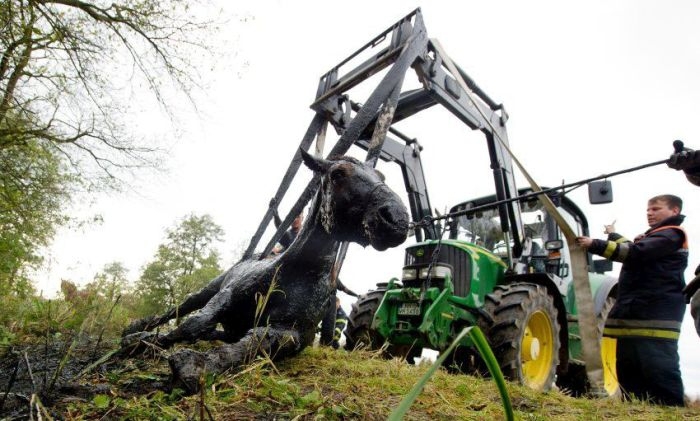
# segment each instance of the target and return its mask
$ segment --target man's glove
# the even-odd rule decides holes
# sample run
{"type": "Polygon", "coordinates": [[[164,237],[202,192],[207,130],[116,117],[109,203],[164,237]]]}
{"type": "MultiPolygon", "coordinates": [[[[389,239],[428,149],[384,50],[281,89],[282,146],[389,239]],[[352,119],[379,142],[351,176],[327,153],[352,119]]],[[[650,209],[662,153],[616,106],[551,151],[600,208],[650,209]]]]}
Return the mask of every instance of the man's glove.
{"type": "Polygon", "coordinates": [[[687,173],[692,174],[700,174],[700,151],[687,148],[684,147],[683,142],[679,140],[675,140],[673,143],[675,153],[670,156],[667,163],[668,167],[677,170],[683,170],[687,173]]]}

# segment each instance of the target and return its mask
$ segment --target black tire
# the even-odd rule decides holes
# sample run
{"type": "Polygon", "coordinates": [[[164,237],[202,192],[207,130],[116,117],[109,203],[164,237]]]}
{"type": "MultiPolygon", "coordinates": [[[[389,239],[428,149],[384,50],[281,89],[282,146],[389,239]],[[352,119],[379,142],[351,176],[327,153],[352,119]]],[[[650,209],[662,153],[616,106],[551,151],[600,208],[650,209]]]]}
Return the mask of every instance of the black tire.
{"type": "Polygon", "coordinates": [[[376,350],[381,348],[384,342],[383,338],[371,330],[371,324],[374,316],[387,289],[377,289],[369,292],[358,297],[357,301],[352,304],[352,308],[349,316],[347,326],[344,333],[346,338],[345,350],[361,349],[376,350]]]}
{"type": "Polygon", "coordinates": [[[385,341],[383,337],[371,329],[372,321],[387,289],[380,288],[361,295],[353,305],[345,332],[346,341],[345,348],[347,350],[362,349],[375,350],[383,349],[382,356],[385,358],[398,358],[405,359],[409,364],[414,364],[416,358],[420,358],[423,349],[408,345],[394,345],[388,344],[384,347],[385,341]]]}
{"type": "MultiPolygon", "coordinates": [[[[615,360],[615,341],[609,338],[603,338],[602,333],[609,313],[617,300],[612,296],[609,296],[604,303],[598,316],[598,337],[601,342],[601,349],[604,377],[604,385],[606,392],[611,396],[616,396],[619,392],[619,384],[616,377],[615,360]]],[[[584,365],[571,363],[569,367],[568,371],[557,379],[557,385],[561,390],[570,395],[576,397],[584,396],[591,392],[591,388],[584,365]]]]}
{"type": "Polygon", "coordinates": [[[505,377],[518,382],[536,390],[547,391],[553,386],[559,359],[560,337],[559,339],[560,327],[557,321],[558,312],[551,297],[545,287],[535,284],[519,283],[497,286],[492,293],[486,296],[484,311],[494,321],[485,333],[505,377]]]}
{"type": "MultiPolygon", "coordinates": [[[[457,346],[451,355],[448,355],[442,365],[450,372],[477,376],[482,377],[489,375],[487,367],[483,359],[475,347],[469,347],[457,346]]],[[[479,313],[477,320],[477,325],[485,336],[493,324],[492,316],[482,309],[479,313]]],[[[463,329],[470,325],[459,323],[454,323],[453,328],[452,337],[459,335],[463,329]]]]}

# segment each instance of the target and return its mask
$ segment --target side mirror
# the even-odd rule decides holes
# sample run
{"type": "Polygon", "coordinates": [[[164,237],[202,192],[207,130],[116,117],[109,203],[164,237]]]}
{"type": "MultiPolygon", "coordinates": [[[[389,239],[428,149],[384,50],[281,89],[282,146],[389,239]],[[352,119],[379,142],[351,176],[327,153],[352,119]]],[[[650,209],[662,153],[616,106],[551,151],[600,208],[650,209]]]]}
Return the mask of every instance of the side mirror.
{"type": "Polygon", "coordinates": [[[612,183],[608,180],[603,180],[601,181],[594,181],[589,183],[588,186],[589,202],[592,204],[602,204],[611,203],[613,199],[612,183]]]}
{"type": "Polygon", "coordinates": [[[610,260],[604,259],[601,259],[597,260],[593,260],[593,272],[595,273],[599,273],[601,274],[607,272],[612,271],[613,265],[612,261],[610,260]]]}
{"type": "Polygon", "coordinates": [[[563,247],[563,241],[561,240],[550,240],[545,243],[545,249],[548,250],[561,250],[563,247]]]}

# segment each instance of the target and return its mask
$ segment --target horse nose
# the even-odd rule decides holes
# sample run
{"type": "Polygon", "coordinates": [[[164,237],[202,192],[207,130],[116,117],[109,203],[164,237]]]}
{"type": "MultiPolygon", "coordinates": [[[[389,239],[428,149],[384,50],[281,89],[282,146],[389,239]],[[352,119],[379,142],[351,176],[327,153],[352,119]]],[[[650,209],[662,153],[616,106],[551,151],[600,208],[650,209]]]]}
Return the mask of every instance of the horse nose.
{"type": "Polygon", "coordinates": [[[391,225],[395,225],[397,221],[396,214],[395,216],[396,212],[391,205],[384,205],[378,209],[378,215],[381,220],[387,224],[391,225]]]}
{"type": "Polygon", "coordinates": [[[376,210],[376,217],[377,227],[388,240],[395,237],[399,238],[401,243],[405,239],[408,223],[408,215],[403,207],[390,204],[385,204],[376,210]]]}

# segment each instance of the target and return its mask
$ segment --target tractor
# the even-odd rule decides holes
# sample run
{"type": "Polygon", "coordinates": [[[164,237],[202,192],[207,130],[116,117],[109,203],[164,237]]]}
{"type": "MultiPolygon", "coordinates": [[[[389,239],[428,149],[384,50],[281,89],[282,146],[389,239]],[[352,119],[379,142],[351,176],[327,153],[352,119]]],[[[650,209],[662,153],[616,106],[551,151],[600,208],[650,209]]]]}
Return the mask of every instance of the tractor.
{"type": "MultiPolygon", "coordinates": [[[[448,214],[457,216],[446,219],[443,238],[427,240],[407,247],[400,280],[395,278],[360,297],[353,305],[346,331],[346,348],[365,347],[382,350],[388,356],[404,358],[412,362],[426,348],[443,352],[465,326],[478,326],[485,333],[506,377],[538,390],[548,390],[554,383],[578,396],[589,391],[582,356],[568,248],[558,226],[530,189],[521,189],[515,202],[520,208],[525,234],[522,251],[515,257],[512,252],[513,243],[502,229],[501,218],[495,195],[464,202],[454,206],[448,214]]],[[[612,269],[609,261],[591,259],[589,267],[594,268],[589,278],[601,332],[603,322],[614,301],[616,279],[603,273],[612,269]]],[[[468,373],[485,373],[485,366],[473,347],[466,343],[446,359],[447,367],[468,373]]],[[[550,197],[578,234],[589,236],[588,221],[580,208],[564,195],[550,191],[550,197]]],[[[606,393],[615,394],[618,387],[615,377],[615,340],[600,337],[606,393]]]]}

